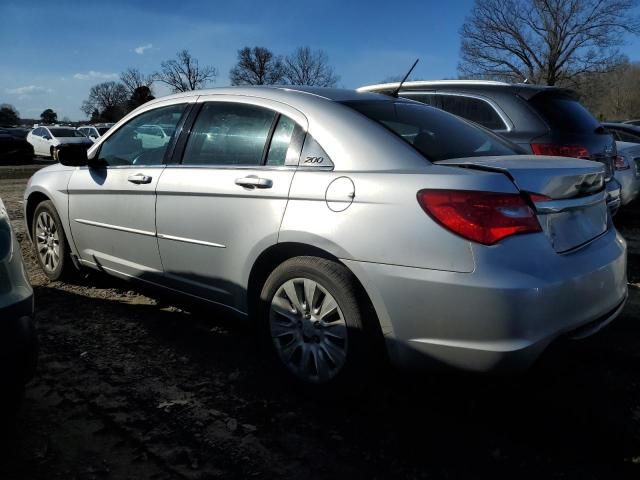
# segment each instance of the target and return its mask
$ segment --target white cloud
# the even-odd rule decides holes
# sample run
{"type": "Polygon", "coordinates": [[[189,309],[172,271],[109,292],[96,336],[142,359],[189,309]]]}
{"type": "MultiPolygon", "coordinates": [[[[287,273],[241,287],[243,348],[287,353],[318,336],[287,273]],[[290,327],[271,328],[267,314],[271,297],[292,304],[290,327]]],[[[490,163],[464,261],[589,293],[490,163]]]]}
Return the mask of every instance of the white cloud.
{"type": "Polygon", "coordinates": [[[134,49],[135,53],[142,55],[144,54],[145,50],[151,49],[153,45],[151,43],[147,43],[149,44],[139,46],[134,49]]]}
{"type": "Polygon", "coordinates": [[[114,73],[105,73],[91,70],[87,73],[76,73],[73,77],[79,80],[90,80],[88,79],[95,80],[99,79],[102,80],[114,80],[118,78],[118,74],[114,73]]]}
{"type": "Polygon", "coordinates": [[[8,94],[17,95],[28,95],[49,93],[53,92],[50,88],[46,88],[41,86],[31,85],[19,87],[12,89],[7,89],[4,91],[8,94]]]}

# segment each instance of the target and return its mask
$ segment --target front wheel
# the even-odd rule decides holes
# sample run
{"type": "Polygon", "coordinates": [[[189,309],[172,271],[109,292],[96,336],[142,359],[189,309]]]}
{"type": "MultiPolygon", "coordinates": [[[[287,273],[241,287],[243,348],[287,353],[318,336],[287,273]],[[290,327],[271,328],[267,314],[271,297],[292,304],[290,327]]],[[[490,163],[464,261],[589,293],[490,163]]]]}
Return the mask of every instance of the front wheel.
{"type": "Polygon", "coordinates": [[[347,268],[337,262],[317,257],[296,257],[284,262],[273,271],[263,286],[260,301],[261,335],[276,361],[288,373],[304,384],[319,386],[346,386],[350,388],[366,379],[372,366],[374,330],[373,325],[367,325],[366,310],[358,290],[355,278],[347,268]]]}
{"type": "Polygon", "coordinates": [[[52,201],[43,201],[35,209],[32,226],[32,234],[35,253],[39,264],[47,277],[51,280],[58,280],[62,278],[66,278],[77,272],[70,258],[70,252],[62,223],[52,201]]]}

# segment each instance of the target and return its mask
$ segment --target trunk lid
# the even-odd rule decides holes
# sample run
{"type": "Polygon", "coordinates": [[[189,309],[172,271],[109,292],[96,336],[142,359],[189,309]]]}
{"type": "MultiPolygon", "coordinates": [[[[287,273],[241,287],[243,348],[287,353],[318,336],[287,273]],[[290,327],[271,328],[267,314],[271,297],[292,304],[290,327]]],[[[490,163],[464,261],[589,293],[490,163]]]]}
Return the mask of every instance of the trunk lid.
{"type": "Polygon", "coordinates": [[[605,180],[604,168],[602,164],[590,161],[557,157],[527,156],[499,156],[445,160],[437,163],[441,165],[485,171],[498,172],[508,176],[520,191],[527,195],[535,209],[542,228],[556,252],[563,253],[579,247],[606,232],[608,225],[608,211],[606,203],[605,180]]]}

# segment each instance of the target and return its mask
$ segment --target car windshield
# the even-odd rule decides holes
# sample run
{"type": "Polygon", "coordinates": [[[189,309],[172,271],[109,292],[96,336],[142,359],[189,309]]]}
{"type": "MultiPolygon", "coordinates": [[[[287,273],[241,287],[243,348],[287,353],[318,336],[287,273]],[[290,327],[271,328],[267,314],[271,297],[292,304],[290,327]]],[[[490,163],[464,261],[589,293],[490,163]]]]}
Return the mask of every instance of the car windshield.
{"type": "Polygon", "coordinates": [[[58,138],[75,137],[86,137],[82,133],[76,130],[67,128],[50,128],[49,130],[53,136],[58,138]]]}
{"type": "Polygon", "coordinates": [[[594,132],[599,128],[600,124],[588,110],[578,101],[568,96],[553,94],[539,94],[530,99],[529,102],[548,124],[553,129],[558,131],[574,133],[590,133],[594,132]]]}
{"type": "Polygon", "coordinates": [[[435,162],[455,158],[511,155],[525,153],[518,147],[504,140],[489,131],[441,110],[424,105],[411,102],[395,102],[383,100],[375,101],[348,101],[343,103],[371,119],[381,124],[412,145],[429,160],[435,162]]]}

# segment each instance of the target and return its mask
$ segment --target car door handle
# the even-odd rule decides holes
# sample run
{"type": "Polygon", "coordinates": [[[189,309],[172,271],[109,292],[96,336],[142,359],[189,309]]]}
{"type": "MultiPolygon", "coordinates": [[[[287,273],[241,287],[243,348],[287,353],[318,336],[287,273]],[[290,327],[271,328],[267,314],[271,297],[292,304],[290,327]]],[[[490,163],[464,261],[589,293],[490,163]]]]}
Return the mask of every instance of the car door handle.
{"type": "Polygon", "coordinates": [[[246,177],[236,179],[234,184],[247,188],[258,188],[263,189],[270,188],[274,185],[271,179],[263,178],[251,175],[246,177]]]}
{"type": "Polygon", "coordinates": [[[132,175],[128,176],[127,180],[131,183],[138,184],[147,184],[151,183],[153,177],[142,174],[134,174],[136,175],[132,175]]]}

